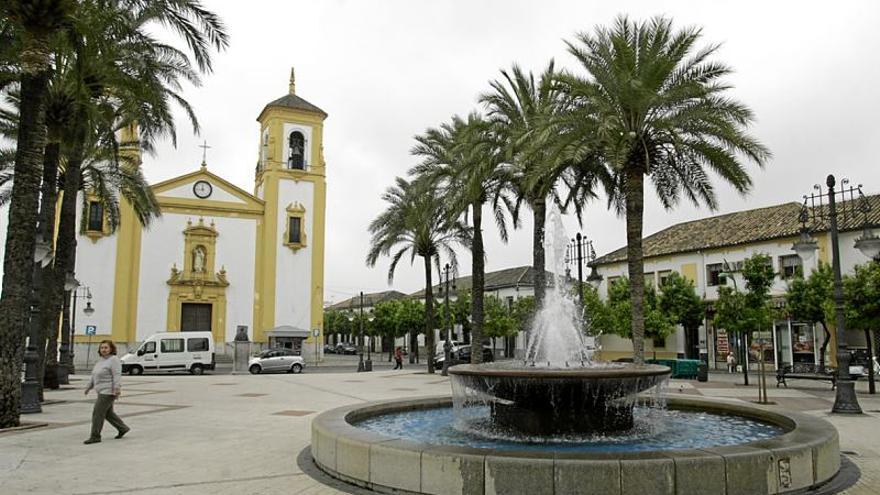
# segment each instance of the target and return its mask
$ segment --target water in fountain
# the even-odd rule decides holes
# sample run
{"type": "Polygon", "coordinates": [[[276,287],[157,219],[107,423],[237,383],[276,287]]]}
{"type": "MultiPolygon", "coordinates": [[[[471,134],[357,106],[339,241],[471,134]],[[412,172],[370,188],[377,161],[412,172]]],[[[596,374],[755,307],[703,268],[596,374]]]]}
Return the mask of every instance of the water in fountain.
{"type": "Polygon", "coordinates": [[[564,253],[567,242],[558,208],[552,208],[548,217],[550,235],[546,236],[545,247],[554,278],[536,315],[530,334],[525,361],[510,361],[477,365],[461,365],[450,368],[455,410],[463,429],[484,429],[485,422],[474,421],[474,408],[489,409],[492,429],[535,437],[629,430],[634,426],[633,408],[640,400],[639,393],[661,386],[669,376],[669,368],[658,366],[637,366],[620,363],[594,362],[584,334],[584,318],[571,288],[559,275],[563,270],[564,253]]]}
{"type": "Polygon", "coordinates": [[[563,225],[560,211],[553,205],[549,210],[546,234],[544,244],[545,256],[553,274],[553,285],[547,288],[542,306],[536,313],[532,327],[528,333],[529,337],[526,354],[526,362],[531,366],[544,366],[558,368],[577,366],[587,366],[591,364],[593,350],[588,348],[585,338],[584,327],[584,317],[570,285],[560,274],[564,272],[565,252],[568,241],[563,225]]]}

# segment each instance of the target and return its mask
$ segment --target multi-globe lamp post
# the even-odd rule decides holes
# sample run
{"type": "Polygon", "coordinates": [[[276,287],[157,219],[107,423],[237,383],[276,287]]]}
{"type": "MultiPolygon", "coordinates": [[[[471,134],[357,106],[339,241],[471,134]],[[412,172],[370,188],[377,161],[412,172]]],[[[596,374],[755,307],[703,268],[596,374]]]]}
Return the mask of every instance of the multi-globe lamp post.
{"type": "Polygon", "coordinates": [[[578,288],[578,299],[582,308],[584,304],[583,291],[583,266],[585,261],[591,270],[585,281],[597,289],[603,278],[598,272],[594,263],[596,256],[592,240],[588,240],[583,234],[577,233],[575,238],[571,239],[570,243],[566,247],[565,257],[564,261],[566,266],[566,278],[570,280],[571,276],[570,269],[570,264],[576,264],[577,268],[578,288]]]}
{"type": "MultiPolygon", "coordinates": [[[[362,291],[359,294],[359,337],[358,354],[359,358],[357,372],[363,372],[372,371],[372,362],[369,347],[367,351],[368,355],[365,361],[364,356],[365,339],[364,332],[364,295],[362,291]]],[[[349,321],[353,321],[355,317],[353,313],[349,313],[348,317],[349,321]]],[[[373,317],[371,315],[368,320],[372,321],[373,317]]]]}
{"type": "MultiPolygon", "coordinates": [[[[858,211],[864,214],[863,234],[855,243],[855,247],[872,260],[880,256],[880,238],[871,232],[867,214],[871,208],[861,190],[861,184],[855,187],[849,186],[847,178],[842,180],[840,189],[835,190],[836,178],[829,174],[826,180],[827,191],[823,191],[822,185],[813,186],[816,192],[804,196],[804,202],[800,213],[801,229],[801,238],[791,247],[805,263],[812,259],[818,248],[817,242],[811,235],[811,231],[824,230],[824,223],[827,219],[831,238],[832,258],[832,267],[834,279],[834,302],[837,348],[837,364],[836,397],[831,413],[862,414],[849,368],[851,357],[847,344],[845,332],[846,326],[840,259],[837,200],[843,200],[842,216],[853,215],[858,211]],[[826,211],[824,202],[825,198],[828,202],[826,211]],[[812,229],[808,227],[808,223],[812,224],[812,229]]],[[[873,362],[868,363],[869,368],[873,368],[873,362]]],[[[872,346],[869,340],[868,347],[872,346]]]]}

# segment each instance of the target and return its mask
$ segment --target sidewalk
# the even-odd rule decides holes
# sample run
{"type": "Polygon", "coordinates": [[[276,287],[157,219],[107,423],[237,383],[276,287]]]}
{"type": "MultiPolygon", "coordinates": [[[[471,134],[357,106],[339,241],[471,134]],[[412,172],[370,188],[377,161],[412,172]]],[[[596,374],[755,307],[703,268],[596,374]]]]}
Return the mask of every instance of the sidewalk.
{"type": "MultiPolygon", "coordinates": [[[[50,423],[48,427],[0,434],[0,492],[14,494],[111,494],[115,493],[236,495],[243,494],[315,494],[368,493],[331,480],[316,471],[308,455],[311,420],[318,412],[348,404],[386,399],[451,393],[448,380],[438,375],[426,375],[421,368],[410,367],[403,372],[390,370],[359,374],[350,372],[256,375],[157,375],[125,378],[123,394],[116,409],[133,430],[123,439],[114,441],[112,427],[106,426],[103,443],[86,446],[93,396],[83,397],[81,389],[71,388],[46,393],[52,403],[44,406],[44,413],[22,417],[25,421],[50,423]]],[[[812,382],[776,389],[774,379],[767,391],[777,407],[812,413],[832,421],[841,433],[841,448],[863,473],[858,483],[845,493],[862,495],[876,493],[880,482],[880,422],[880,398],[859,394],[865,415],[858,417],[829,415],[834,396],[828,384],[812,382]]],[[[670,394],[693,394],[750,401],[757,399],[756,386],[741,387],[741,375],[711,374],[709,382],[671,380],[670,394]]],[[[82,387],[86,376],[74,376],[73,386],[82,387]]]]}

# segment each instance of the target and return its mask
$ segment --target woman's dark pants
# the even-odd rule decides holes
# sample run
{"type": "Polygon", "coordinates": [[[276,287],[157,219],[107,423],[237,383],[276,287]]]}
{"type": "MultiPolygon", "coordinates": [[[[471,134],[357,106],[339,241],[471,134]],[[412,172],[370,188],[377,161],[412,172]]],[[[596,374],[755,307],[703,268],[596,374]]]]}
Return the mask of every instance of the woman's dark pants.
{"type": "Polygon", "coordinates": [[[113,411],[113,406],[116,396],[112,395],[98,394],[94,407],[92,417],[92,425],[90,438],[95,439],[100,439],[104,421],[106,420],[120,432],[127,431],[128,428],[119,416],[113,411]]]}

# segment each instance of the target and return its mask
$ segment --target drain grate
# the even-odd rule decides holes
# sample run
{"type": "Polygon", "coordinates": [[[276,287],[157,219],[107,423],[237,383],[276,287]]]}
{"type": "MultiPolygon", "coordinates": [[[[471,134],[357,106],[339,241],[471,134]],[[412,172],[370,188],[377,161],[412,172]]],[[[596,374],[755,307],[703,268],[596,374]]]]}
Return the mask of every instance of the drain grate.
{"type": "Polygon", "coordinates": [[[860,454],[858,452],[846,450],[840,450],[841,454],[844,454],[852,456],[860,456],[860,454]]]}

